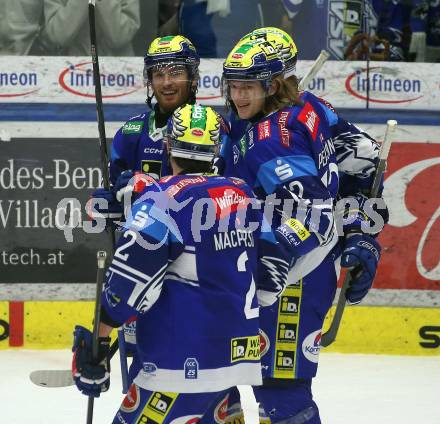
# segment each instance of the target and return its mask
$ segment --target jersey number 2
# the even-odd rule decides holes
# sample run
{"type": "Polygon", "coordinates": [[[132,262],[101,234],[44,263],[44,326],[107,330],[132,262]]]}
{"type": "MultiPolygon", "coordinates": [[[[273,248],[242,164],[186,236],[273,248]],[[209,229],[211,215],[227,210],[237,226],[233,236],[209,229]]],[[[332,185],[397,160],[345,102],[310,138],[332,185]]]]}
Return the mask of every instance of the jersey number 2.
{"type": "MultiPolygon", "coordinates": [[[[256,287],[254,279],[252,274],[252,277],[249,290],[246,294],[246,298],[245,302],[244,311],[246,319],[251,319],[259,317],[259,307],[252,308],[252,301],[255,295],[256,291],[256,287]]],[[[246,263],[248,259],[247,251],[242,252],[237,261],[237,268],[239,272],[246,272],[246,263]]]]}

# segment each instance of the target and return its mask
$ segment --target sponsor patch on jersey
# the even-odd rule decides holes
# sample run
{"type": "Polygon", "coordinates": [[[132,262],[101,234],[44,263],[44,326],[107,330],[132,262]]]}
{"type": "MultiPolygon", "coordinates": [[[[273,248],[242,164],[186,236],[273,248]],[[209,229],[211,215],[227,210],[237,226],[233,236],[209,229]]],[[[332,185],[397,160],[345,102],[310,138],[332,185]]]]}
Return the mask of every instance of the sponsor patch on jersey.
{"type": "Polygon", "coordinates": [[[136,134],[141,133],[144,123],[143,121],[130,121],[125,124],[122,129],[122,133],[125,134],[136,134]]]}
{"type": "Polygon", "coordinates": [[[276,350],[275,370],[286,371],[294,371],[295,359],[295,353],[294,351],[286,350],[276,350]]]}
{"type": "Polygon", "coordinates": [[[138,386],[135,384],[131,384],[131,385],[121,405],[120,409],[124,412],[129,413],[133,412],[138,408],[140,401],[140,394],[138,386]]]}
{"type": "Polygon", "coordinates": [[[204,131],[202,129],[198,128],[193,128],[191,131],[191,135],[195,136],[196,137],[202,137],[204,135],[204,131]]]}
{"type": "Polygon", "coordinates": [[[260,345],[260,356],[263,357],[268,351],[270,347],[270,340],[266,333],[261,329],[259,329],[260,345]]]}
{"type": "Polygon", "coordinates": [[[237,338],[231,339],[231,362],[244,361],[256,361],[260,360],[260,335],[247,337],[237,338]]]}
{"type": "Polygon", "coordinates": [[[289,219],[285,223],[298,237],[301,241],[303,241],[307,239],[311,234],[305,227],[301,222],[293,218],[289,219]]]}
{"type": "Polygon", "coordinates": [[[277,333],[277,342],[284,343],[295,343],[297,339],[297,324],[295,323],[284,323],[282,322],[278,324],[277,333]]]}
{"type": "Polygon", "coordinates": [[[287,123],[290,117],[291,113],[292,112],[286,111],[282,111],[284,112],[280,112],[278,119],[278,125],[279,135],[281,142],[281,143],[284,147],[288,147],[290,146],[291,138],[290,133],[287,127],[287,123]]]}
{"type": "Polygon", "coordinates": [[[184,365],[185,379],[197,379],[198,377],[198,372],[199,366],[198,361],[194,358],[187,358],[185,361],[184,365]]]}
{"type": "Polygon", "coordinates": [[[216,208],[216,215],[217,219],[222,218],[241,209],[245,209],[247,207],[249,198],[245,192],[240,189],[236,187],[226,186],[217,187],[208,189],[209,195],[213,202],[216,208]]]}
{"type": "Polygon", "coordinates": [[[318,363],[319,354],[321,347],[321,330],[316,330],[305,337],[302,344],[302,351],[305,357],[310,361],[314,363],[318,363]]]}
{"type": "Polygon", "coordinates": [[[299,301],[300,301],[299,297],[294,296],[282,295],[280,298],[280,313],[283,314],[298,314],[299,306],[299,301]]]}
{"type": "Polygon", "coordinates": [[[143,173],[148,174],[152,177],[156,179],[157,179],[161,178],[162,170],[162,161],[146,160],[142,160],[141,163],[141,168],[143,173]]]}
{"type": "Polygon", "coordinates": [[[264,121],[259,123],[258,126],[258,139],[259,141],[267,139],[271,137],[271,131],[270,120],[266,120],[264,121]]]}
{"type": "Polygon", "coordinates": [[[305,104],[302,110],[298,116],[298,120],[304,124],[308,130],[311,135],[313,140],[316,140],[317,135],[320,121],[320,119],[318,115],[309,102],[305,104]]]}
{"type": "Polygon", "coordinates": [[[172,407],[175,401],[178,396],[178,393],[164,392],[153,392],[148,400],[146,405],[141,415],[136,424],[151,423],[162,423],[168,414],[172,407]]]}
{"type": "Polygon", "coordinates": [[[157,370],[157,367],[155,363],[149,362],[144,362],[142,366],[143,371],[147,374],[154,375],[154,374],[157,370]]]}
{"type": "Polygon", "coordinates": [[[214,413],[214,419],[217,424],[225,424],[226,420],[228,416],[228,404],[229,394],[227,394],[217,405],[215,408],[214,413]]]}
{"type": "MultiPolygon", "coordinates": [[[[206,182],[207,180],[205,177],[201,176],[196,176],[198,177],[186,178],[180,180],[175,184],[168,187],[167,192],[169,196],[173,197],[186,187],[193,185],[200,184],[206,182]]],[[[164,182],[164,179],[160,180],[164,182]]]]}

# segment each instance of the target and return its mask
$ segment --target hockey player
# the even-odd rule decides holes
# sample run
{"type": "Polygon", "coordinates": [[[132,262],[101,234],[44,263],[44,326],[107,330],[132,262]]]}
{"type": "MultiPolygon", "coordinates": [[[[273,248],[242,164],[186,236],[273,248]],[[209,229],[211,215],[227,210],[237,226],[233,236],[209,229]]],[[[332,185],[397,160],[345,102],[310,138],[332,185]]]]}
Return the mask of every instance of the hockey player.
{"type": "Polygon", "coordinates": [[[117,219],[122,217],[122,208],[120,202],[123,191],[135,172],[142,172],[157,179],[171,173],[167,160],[167,154],[164,148],[163,137],[168,119],[176,108],[186,103],[194,103],[197,90],[199,57],[192,43],[183,36],[168,36],[154,39],[149,47],[144,59],[144,80],[147,87],[147,102],[151,110],[129,119],[117,132],[113,140],[109,169],[112,188],[110,192],[103,189],[98,189],[93,193],[93,197],[106,199],[109,206],[108,211],[100,210],[102,214],[117,219]],[[157,101],[156,105],[152,106],[153,96],[157,101]]]}
{"type": "MultiPolygon", "coordinates": [[[[227,100],[240,117],[252,123],[241,140],[232,144],[233,168],[247,180],[262,198],[276,192],[278,199],[294,201],[293,212],[303,216],[303,221],[286,219],[286,213],[281,213],[277,230],[279,240],[289,243],[296,262],[289,276],[290,287],[286,289],[278,305],[261,312],[262,336],[266,347],[262,359],[265,379],[264,386],[255,389],[256,396],[273,423],[288,419],[314,424],[320,422],[318,409],[311,396],[311,379],[316,373],[322,322],[332,302],[336,288],[337,272],[334,261],[339,252],[337,237],[333,232],[330,208],[325,211],[330,203],[322,200],[336,199],[339,175],[332,138],[337,117],[331,107],[308,93],[299,96],[296,85],[279,75],[274,78],[274,65],[262,66],[265,61],[275,63],[275,59],[270,59],[270,42],[266,40],[259,44],[246,43],[236,46],[224,64],[227,100]],[[309,217],[319,215],[314,207],[326,213],[318,222],[311,222],[309,217]],[[317,203],[313,196],[321,198],[321,203],[317,203]]],[[[367,267],[363,280],[348,293],[349,301],[358,302],[368,291],[376,268],[380,249],[373,239],[369,241],[377,256],[367,249],[362,252],[358,245],[358,237],[352,239],[353,257],[345,256],[353,264],[362,256],[367,267]]]]}
{"type": "MultiPolygon", "coordinates": [[[[93,193],[93,198],[102,198],[107,201],[108,209],[99,208],[99,213],[109,218],[109,225],[123,218],[123,209],[121,201],[126,190],[132,190],[127,185],[135,173],[141,172],[158,179],[171,173],[169,166],[167,153],[163,140],[167,122],[174,110],[186,103],[194,103],[197,90],[199,57],[194,46],[187,38],[180,36],[169,36],[155,39],[150,45],[144,58],[144,81],[147,88],[147,101],[150,111],[129,119],[117,132],[113,140],[109,167],[110,179],[112,186],[110,191],[100,188],[93,193]],[[154,96],[157,102],[153,107],[152,102],[154,96]]],[[[134,345],[135,321],[131,320],[124,326],[125,340],[127,344],[127,353],[134,356],[132,365],[129,371],[128,380],[129,384],[137,373],[140,366],[137,360],[137,352],[134,345]]]]}
{"type": "MultiPolygon", "coordinates": [[[[274,302],[285,285],[288,267],[286,257],[268,226],[262,229],[263,214],[256,206],[252,191],[242,180],[204,174],[210,167],[218,141],[220,117],[209,107],[187,105],[175,111],[168,127],[169,153],[173,176],[164,177],[157,184],[153,178],[132,207],[132,218],[128,219],[108,270],[102,298],[100,349],[104,355],[108,350],[110,329],[124,322],[133,314],[137,315],[137,345],[142,367],[114,419],[114,423],[139,423],[144,422],[167,423],[196,421],[219,395],[237,384],[261,384],[260,350],[259,346],[257,290],[259,304],[266,305],[274,302]]],[[[109,387],[109,368],[106,358],[98,365],[91,362],[91,332],[77,325],[74,335],[73,377],[78,388],[87,395],[98,396],[109,387]]]]}

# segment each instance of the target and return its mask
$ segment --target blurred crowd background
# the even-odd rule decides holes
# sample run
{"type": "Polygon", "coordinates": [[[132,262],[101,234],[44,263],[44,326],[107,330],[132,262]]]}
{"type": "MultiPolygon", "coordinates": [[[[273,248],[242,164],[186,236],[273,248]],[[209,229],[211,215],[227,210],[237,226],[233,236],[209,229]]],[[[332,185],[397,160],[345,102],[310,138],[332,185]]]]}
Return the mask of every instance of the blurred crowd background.
{"type": "MultiPolygon", "coordinates": [[[[244,34],[261,26],[278,26],[292,35],[299,49],[299,59],[315,59],[322,48],[328,50],[334,60],[373,60],[398,61],[440,62],[440,0],[97,0],[96,14],[99,54],[106,56],[143,56],[147,45],[157,36],[180,34],[187,36],[195,45],[201,57],[225,57],[229,51],[244,34]]],[[[0,0],[0,55],[44,55],[81,56],[89,55],[90,47],[88,23],[88,0],[0,0]]]]}

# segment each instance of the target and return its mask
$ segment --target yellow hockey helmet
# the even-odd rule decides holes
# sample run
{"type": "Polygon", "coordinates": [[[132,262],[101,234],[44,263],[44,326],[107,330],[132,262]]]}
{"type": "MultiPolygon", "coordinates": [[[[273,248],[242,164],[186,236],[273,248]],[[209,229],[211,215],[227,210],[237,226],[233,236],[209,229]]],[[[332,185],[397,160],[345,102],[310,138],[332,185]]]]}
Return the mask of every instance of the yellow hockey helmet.
{"type": "Polygon", "coordinates": [[[167,131],[168,145],[171,156],[202,161],[212,161],[215,155],[220,136],[220,116],[210,107],[197,104],[187,104],[174,111],[168,122],[167,131]]]}
{"type": "Polygon", "coordinates": [[[238,44],[249,42],[255,42],[270,41],[276,46],[278,53],[283,61],[285,66],[285,70],[284,74],[285,78],[295,74],[296,70],[297,57],[298,53],[297,47],[292,38],[287,32],[275,27],[263,27],[255,30],[241,38],[238,44]]]}

